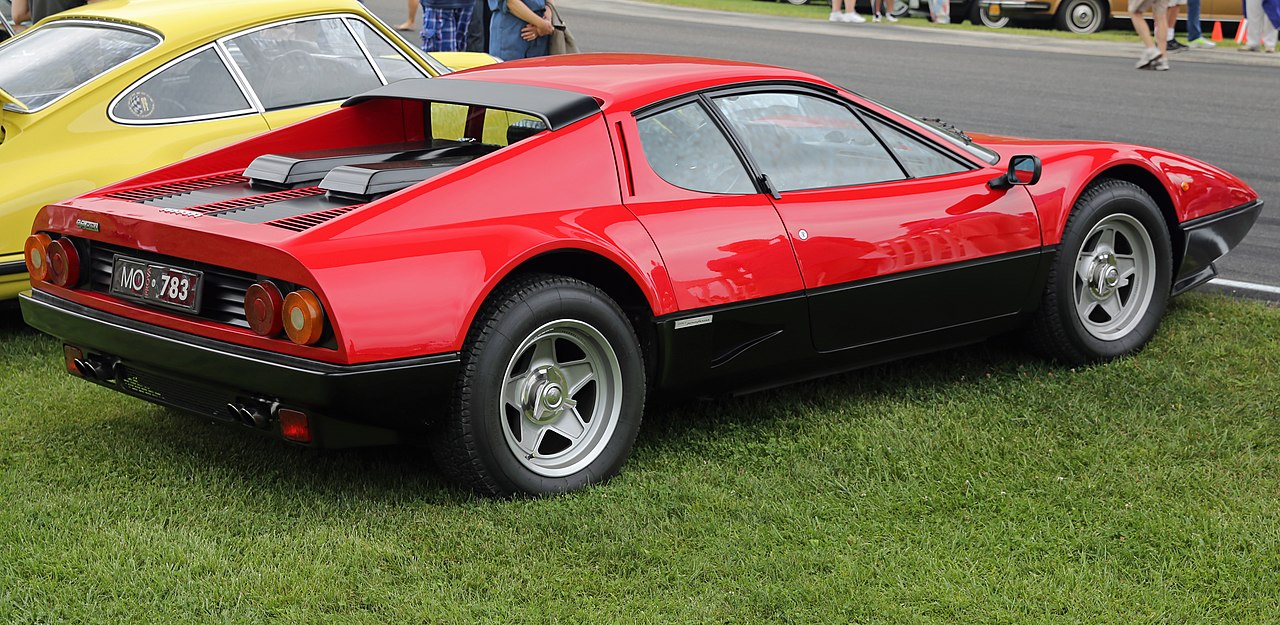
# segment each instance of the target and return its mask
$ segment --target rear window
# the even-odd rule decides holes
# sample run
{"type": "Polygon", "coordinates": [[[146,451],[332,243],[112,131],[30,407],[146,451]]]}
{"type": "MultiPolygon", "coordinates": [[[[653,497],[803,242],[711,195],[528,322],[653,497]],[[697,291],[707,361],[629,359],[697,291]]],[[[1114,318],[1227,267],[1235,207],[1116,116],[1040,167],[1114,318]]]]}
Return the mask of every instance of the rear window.
{"type": "Polygon", "coordinates": [[[141,31],[80,21],[70,21],[41,27],[0,47],[0,87],[27,106],[32,111],[43,108],[101,75],[156,46],[161,41],[158,36],[141,31]]]}

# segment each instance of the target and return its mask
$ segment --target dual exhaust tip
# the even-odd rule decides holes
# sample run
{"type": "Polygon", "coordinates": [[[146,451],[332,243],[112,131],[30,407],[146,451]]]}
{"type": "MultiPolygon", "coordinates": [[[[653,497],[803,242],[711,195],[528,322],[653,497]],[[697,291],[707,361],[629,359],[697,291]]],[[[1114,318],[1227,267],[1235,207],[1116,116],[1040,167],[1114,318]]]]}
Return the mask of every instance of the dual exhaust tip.
{"type": "Polygon", "coordinates": [[[265,402],[256,402],[249,404],[232,402],[226,405],[228,411],[234,420],[247,427],[258,429],[266,429],[270,421],[270,417],[274,412],[277,404],[273,403],[269,404],[265,402]]]}

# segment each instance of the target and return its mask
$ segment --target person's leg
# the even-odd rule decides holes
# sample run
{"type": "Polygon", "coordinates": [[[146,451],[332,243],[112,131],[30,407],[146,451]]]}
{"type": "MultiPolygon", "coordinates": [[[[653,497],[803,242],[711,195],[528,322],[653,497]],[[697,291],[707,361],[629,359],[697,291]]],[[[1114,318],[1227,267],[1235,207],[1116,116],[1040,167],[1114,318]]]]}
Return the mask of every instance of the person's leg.
{"type": "Polygon", "coordinates": [[[1150,28],[1141,13],[1134,12],[1130,14],[1130,18],[1135,31],[1142,41],[1144,48],[1154,48],[1155,46],[1150,28]]]}
{"type": "Polygon", "coordinates": [[[396,25],[397,30],[406,31],[412,31],[418,26],[416,18],[420,0],[407,0],[407,18],[405,22],[397,26],[396,25]]]}
{"type": "Polygon", "coordinates": [[[1188,0],[1186,7],[1186,16],[1187,25],[1186,29],[1188,42],[1201,40],[1203,36],[1200,23],[1201,0],[1188,0]]]}
{"type": "Polygon", "coordinates": [[[1168,11],[1158,8],[1153,11],[1153,20],[1155,23],[1155,42],[1160,56],[1165,56],[1167,49],[1167,36],[1169,29],[1169,25],[1167,17],[1168,11]]]}
{"type": "Polygon", "coordinates": [[[1246,0],[1245,5],[1246,19],[1244,23],[1247,29],[1245,45],[1240,49],[1244,51],[1256,51],[1260,49],[1261,36],[1263,35],[1263,22],[1268,19],[1263,8],[1261,0],[1246,0]]]}

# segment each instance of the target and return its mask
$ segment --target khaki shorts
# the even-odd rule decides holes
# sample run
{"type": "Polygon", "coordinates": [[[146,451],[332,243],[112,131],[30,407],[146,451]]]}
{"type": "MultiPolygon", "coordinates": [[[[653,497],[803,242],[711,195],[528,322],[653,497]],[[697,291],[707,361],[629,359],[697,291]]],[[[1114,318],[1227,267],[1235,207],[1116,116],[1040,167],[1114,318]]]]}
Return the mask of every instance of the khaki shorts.
{"type": "Polygon", "coordinates": [[[1129,0],[1128,7],[1128,12],[1132,15],[1148,11],[1155,12],[1168,10],[1168,0],[1129,0]]]}

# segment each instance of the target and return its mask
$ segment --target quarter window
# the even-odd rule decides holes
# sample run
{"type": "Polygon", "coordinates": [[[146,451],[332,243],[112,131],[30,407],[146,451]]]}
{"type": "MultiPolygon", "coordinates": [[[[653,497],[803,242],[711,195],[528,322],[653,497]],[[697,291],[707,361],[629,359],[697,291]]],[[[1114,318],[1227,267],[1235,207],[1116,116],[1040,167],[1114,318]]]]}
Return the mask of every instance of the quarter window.
{"type": "Polygon", "coordinates": [[[913,178],[921,178],[965,171],[967,168],[921,141],[876,119],[869,118],[868,123],[880,136],[906,168],[913,178]]]}
{"type": "Polygon", "coordinates": [[[256,31],[228,40],[225,45],[263,105],[268,110],[339,100],[382,84],[370,63],[340,18],[289,22],[256,31]]]}
{"type": "Polygon", "coordinates": [[[372,57],[388,83],[410,78],[420,78],[425,76],[422,70],[407,58],[366,23],[355,19],[347,19],[353,29],[372,57]]]}
{"type": "Polygon", "coordinates": [[[252,112],[251,107],[220,57],[211,47],[181,61],[152,76],[124,94],[112,109],[113,116],[119,120],[146,122],[179,119],[202,118],[237,112],[252,112]]]}
{"type": "Polygon", "coordinates": [[[638,120],[638,128],[644,154],[653,171],[670,184],[690,190],[708,193],[740,194],[753,193],[754,189],[744,166],[723,134],[700,104],[694,102],[638,120]]]}
{"type": "Polygon", "coordinates": [[[762,173],[768,175],[774,186],[780,191],[837,187],[904,179],[905,174],[877,139],[849,108],[828,100],[800,93],[753,93],[716,97],[714,103],[741,139],[762,173]]]}
{"type": "Polygon", "coordinates": [[[161,40],[154,35],[129,29],[68,20],[66,24],[51,24],[33,31],[28,35],[14,40],[0,49],[0,85],[32,111],[43,108],[82,85],[156,46],[161,40]]]}

